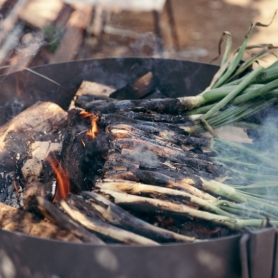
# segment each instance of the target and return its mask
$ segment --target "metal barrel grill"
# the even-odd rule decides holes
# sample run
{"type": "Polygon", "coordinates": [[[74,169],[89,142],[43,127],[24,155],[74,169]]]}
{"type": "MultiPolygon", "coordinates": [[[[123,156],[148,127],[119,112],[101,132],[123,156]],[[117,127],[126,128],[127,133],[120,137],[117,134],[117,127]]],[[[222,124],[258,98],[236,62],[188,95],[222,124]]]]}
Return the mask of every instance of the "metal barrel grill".
{"type": "MultiPolygon", "coordinates": [[[[16,233],[0,230],[0,277],[112,277],[176,277],[245,277],[278,277],[277,240],[277,230],[274,226],[253,232],[247,230],[236,235],[200,242],[184,244],[167,244],[156,247],[147,246],[143,247],[114,245],[99,246],[95,245],[71,243],[38,238],[16,233]]],[[[118,88],[133,80],[137,76],[150,70],[159,81],[159,91],[166,96],[173,97],[198,94],[207,87],[217,69],[216,66],[205,64],[176,60],[144,58],[112,58],[108,59],[76,61],[33,68],[36,72],[44,75],[56,81],[59,85],[52,83],[29,71],[25,70],[1,77],[1,91],[0,108],[2,115],[7,113],[6,109],[14,99],[19,100],[26,108],[38,101],[53,101],[66,110],[77,89],[83,80],[93,81],[118,88]]]]}

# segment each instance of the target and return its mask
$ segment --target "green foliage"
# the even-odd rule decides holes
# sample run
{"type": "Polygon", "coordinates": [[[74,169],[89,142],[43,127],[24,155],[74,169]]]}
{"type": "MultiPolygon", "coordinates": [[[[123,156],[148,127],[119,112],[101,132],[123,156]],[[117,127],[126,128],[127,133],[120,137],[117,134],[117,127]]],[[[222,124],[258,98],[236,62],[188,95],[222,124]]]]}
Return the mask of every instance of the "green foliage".
{"type": "Polygon", "coordinates": [[[54,53],[58,47],[60,43],[63,36],[64,30],[64,28],[60,26],[55,26],[51,24],[50,24],[46,26],[43,31],[44,33],[44,37],[48,47],[48,50],[52,53],[54,53]]]}

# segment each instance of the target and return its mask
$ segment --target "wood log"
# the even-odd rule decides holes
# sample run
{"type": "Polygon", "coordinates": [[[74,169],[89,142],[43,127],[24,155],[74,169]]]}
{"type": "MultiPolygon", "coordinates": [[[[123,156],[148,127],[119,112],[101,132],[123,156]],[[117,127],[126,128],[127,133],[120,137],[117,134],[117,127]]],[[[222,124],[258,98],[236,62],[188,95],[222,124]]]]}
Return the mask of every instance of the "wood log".
{"type": "MultiPolygon", "coordinates": [[[[17,46],[17,50],[13,55],[9,63],[11,67],[8,68],[5,72],[6,75],[16,71],[20,68],[28,67],[34,57],[38,52],[45,42],[44,41],[44,37],[42,33],[41,32],[33,33],[35,32],[31,32],[26,34],[21,38],[21,44],[17,46]]],[[[16,43],[18,44],[17,40],[16,43]]]]}
{"type": "Polygon", "coordinates": [[[27,24],[32,27],[39,28],[37,29],[42,29],[48,24],[56,19],[59,13],[63,7],[63,1],[57,0],[29,0],[27,5],[25,9],[20,13],[20,18],[27,24]],[[33,15],[36,14],[36,16],[33,15]]]}
{"type": "Polygon", "coordinates": [[[158,245],[158,243],[152,240],[146,238],[142,236],[137,235],[134,233],[124,230],[108,224],[98,219],[89,218],[82,213],[76,208],[68,202],[61,200],[61,206],[70,217],[75,221],[76,221],[85,227],[85,228],[111,238],[127,244],[151,245],[158,245]]]}
{"type": "Polygon", "coordinates": [[[61,42],[54,54],[50,59],[50,63],[54,63],[68,61],[72,60],[76,56],[81,45],[83,40],[84,32],[89,24],[91,19],[92,7],[87,5],[76,4],[75,9],[71,15],[64,32],[64,34],[61,42]]]}
{"type": "Polygon", "coordinates": [[[128,84],[112,93],[111,93],[110,97],[113,98],[120,100],[134,99],[138,99],[142,98],[151,93],[156,89],[157,83],[152,72],[148,72],[138,78],[134,81],[128,84]]]}
{"type": "Polygon", "coordinates": [[[0,202],[0,225],[1,229],[9,231],[24,233],[30,235],[59,240],[66,241],[81,242],[80,238],[76,237],[73,233],[67,230],[61,229],[57,226],[49,222],[35,217],[32,213],[11,207],[0,202]]]}
{"type": "MultiPolygon", "coordinates": [[[[22,24],[16,24],[7,37],[8,38],[4,41],[0,50],[0,64],[3,64],[8,61],[10,55],[14,50],[14,49],[17,45],[19,39],[22,33],[23,29],[23,28],[22,24]]],[[[3,40],[3,36],[1,39],[2,32],[1,31],[0,37],[0,41],[3,40]]]]}
{"type": "Polygon", "coordinates": [[[13,29],[17,22],[20,15],[24,10],[27,4],[28,0],[19,0],[12,10],[2,23],[1,26],[0,41],[0,45],[2,44],[5,39],[6,39],[9,32],[13,29]]]}
{"type": "Polygon", "coordinates": [[[88,102],[90,102],[94,104],[94,105],[98,105],[103,104],[107,102],[111,102],[114,101],[113,99],[106,96],[103,96],[99,94],[84,94],[77,98],[75,102],[75,107],[80,108],[85,110],[85,108],[88,102]]]}
{"type": "Polygon", "coordinates": [[[70,105],[69,109],[71,109],[75,107],[75,103],[77,102],[80,97],[85,95],[88,96],[92,96],[90,95],[104,97],[109,97],[112,92],[114,92],[115,89],[109,86],[95,82],[92,82],[84,80],[81,84],[75,96],[70,105]]]}
{"type": "Polygon", "coordinates": [[[98,244],[104,244],[104,242],[95,235],[89,232],[81,226],[75,222],[74,222],[65,214],[51,203],[43,198],[39,196],[32,196],[32,198],[29,198],[29,203],[28,201],[29,208],[34,209],[40,213],[49,220],[53,223],[60,227],[61,229],[69,231],[73,234],[83,242],[98,244]]]}
{"type": "MultiPolygon", "coordinates": [[[[54,103],[44,102],[38,102],[22,112],[4,125],[0,127],[0,172],[14,172],[20,174],[22,165],[25,165],[25,168],[36,166],[38,171],[38,168],[36,162],[42,158],[36,146],[45,144],[48,146],[43,150],[46,154],[51,148],[60,149],[59,140],[61,143],[62,130],[66,122],[67,113],[54,103]],[[34,157],[30,157],[33,152],[34,157]],[[32,163],[29,159],[34,159],[32,163]],[[36,145],[32,143],[37,142],[36,145]]],[[[29,174],[25,172],[25,179],[29,175],[30,179],[25,188],[25,193],[30,189],[33,193],[33,189],[39,184],[35,184],[31,181],[34,180],[33,169],[29,168],[29,174]]],[[[42,184],[43,188],[39,187],[36,190],[41,193],[51,192],[51,184],[42,184]]],[[[39,177],[42,178],[41,176],[37,176],[35,181],[39,181],[39,177]]],[[[38,163],[42,165],[41,162],[38,163]]],[[[38,172],[37,170],[35,176],[38,172]]]]}
{"type": "Polygon", "coordinates": [[[36,195],[42,196],[47,198],[51,198],[54,196],[56,187],[54,184],[53,175],[51,169],[48,164],[48,157],[50,153],[55,152],[59,152],[62,146],[61,142],[59,143],[54,143],[50,141],[36,141],[30,145],[30,158],[25,161],[21,169],[21,173],[24,179],[24,186],[25,190],[24,195],[24,200],[28,200],[29,196],[36,195]],[[47,176],[47,172],[49,173],[47,176]]]}
{"type": "Polygon", "coordinates": [[[102,196],[93,192],[88,192],[84,191],[80,194],[84,197],[89,201],[93,210],[97,210],[102,216],[104,218],[110,223],[146,237],[161,242],[171,242],[176,241],[187,242],[191,242],[196,239],[193,237],[189,237],[160,228],[150,224],[138,218],[133,216],[129,213],[102,196]]]}
{"type": "Polygon", "coordinates": [[[68,126],[64,136],[63,145],[61,152],[61,163],[62,167],[66,172],[70,180],[72,192],[79,192],[82,190],[91,190],[92,186],[92,183],[95,179],[99,175],[104,163],[106,155],[110,148],[111,135],[100,130],[95,139],[87,135],[87,133],[91,126],[91,121],[87,118],[85,118],[79,113],[83,110],[77,109],[71,109],[68,114],[68,126]]]}

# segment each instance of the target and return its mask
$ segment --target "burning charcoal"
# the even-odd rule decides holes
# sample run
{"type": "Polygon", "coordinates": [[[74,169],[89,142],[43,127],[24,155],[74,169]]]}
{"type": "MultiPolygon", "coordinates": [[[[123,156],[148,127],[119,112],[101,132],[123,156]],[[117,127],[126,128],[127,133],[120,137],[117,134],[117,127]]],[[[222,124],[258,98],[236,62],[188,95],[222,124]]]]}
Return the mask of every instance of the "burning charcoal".
{"type": "Polygon", "coordinates": [[[43,198],[39,196],[35,197],[36,196],[32,196],[32,198],[29,198],[29,208],[30,208],[34,209],[40,213],[45,217],[58,226],[62,229],[70,232],[73,234],[83,242],[87,242],[97,244],[104,244],[102,240],[101,240],[95,235],[89,232],[81,226],[74,222],[66,215],[60,210],[48,201],[43,198]]]}
{"type": "Polygon", "coordinates": [[[91,205],[91,209],[100,213],[104,219],[110,223],[119,227],[130,231],[135,233],[160,242],[169,242],[178,241],[187,242],[191,242],[195,240],[194,238],[188,237],[159,228],[131,215],[129,213],[100,195],[93,192],[85,192],[85,191],[81,193],[83,197],[88,200],[91,205]]]}
{"type": "Polygon", "coordinates": [[[1,229],[11,231],[23,233],[28,234],[33,236],[37,236],[47,238],[66,241],[81,242],[79,238],[77,237],[71,232],[67,230],[61,229],[57,226],[51,223],[36,217],[32,213],[11,207],[0,202],[0,225],[1,229]]]}
{"type": "Polygon", "coordinates": [[[148,72],[136,80],[117,90],[110,95],[111,98],[115,98],[119,100],[130,99],[138,99],[142,98],[151,93],[154,91],[157,84],[154,77],[152,72],[148,72]]]}
{"type": "Polygon", "coordinates": [[[68,202],[62,200],[60,204],[67,214],[75,221],[76,221],[82,225],[87,229],[96,232],[105,236],[127,244],[152,245],[158,245],[158,243],[154,241],[144,237],[128,231],[118,228],[98,219],[88,217],[68,202]]]}

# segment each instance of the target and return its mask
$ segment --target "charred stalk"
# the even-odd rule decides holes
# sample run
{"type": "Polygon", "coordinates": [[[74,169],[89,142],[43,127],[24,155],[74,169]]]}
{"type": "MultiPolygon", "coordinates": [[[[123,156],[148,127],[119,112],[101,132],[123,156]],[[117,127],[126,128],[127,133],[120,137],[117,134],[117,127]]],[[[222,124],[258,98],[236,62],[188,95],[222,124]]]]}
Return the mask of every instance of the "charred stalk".
{"type": "MultiPolygon", "coordinates": [[[[112,198],[116,204],[120,206],[145,211],[149,211],[153,213],[158,210],[158,211],[162,211],[179,214],[187,217],[191,217],[208,221],[210,221],[221,226],[225,226],[233,230],[240,230],[246,226],[255,227],[257,228],[266,226],[269,220],[259,219],[241,219],[237,218],[218,215],[209,212],[203,211],[198,210],[183,204],[175,204],[168,201],[164,201],[145,197],[141,197],[123,193],[113,191],[104,189],[101,189],[97,191],[107,198],[112,198]]],[[[275,221],[271,221],[274,225],[278,225],[278,221],[273,220],[275,221]]]]}
{"type": "Polygon", "coordinates": [[[179,234],[157,227],[146,222],[132,215],[115,204],[102,196],[94,192],[89,192],[83,191],[82,195],[87,201],[91,205],[91,209],[100,213],[103,218],[107,221],[112,224],[130,231],[135,233],[160,242],[171,242],[176,241],[187,242],[191,242],[195,240],[195,238],[186,236],[179,234]]]}
{"type": "Polygon", "coordinates": [[[144,237],[128,231],[116,227],[108,224],[98,219],[89,218],[72,205],[65,201],[61,200],[60,204],[66,213],[75,221],[79,223],[87,229],[98,233],[116,240],[127,244],[152,245],[158,245],[158,243],[154,241],[144,237]]]}
{"type": "Polygon", "coordinates": [[[57,225],[62,229],[68,230],[69,231],[73,233],[74,235],[82,240],[82,242],[88,242],[96,244],[104,244],[104,242],[95,235],[89,232],[81,226],[71,220],[71,218],[69,217],[51,203],[43,198],[39,196],[37,196],[29,200],[29,207],[36,210],[38,212],[53,223],[57,225]]]}

